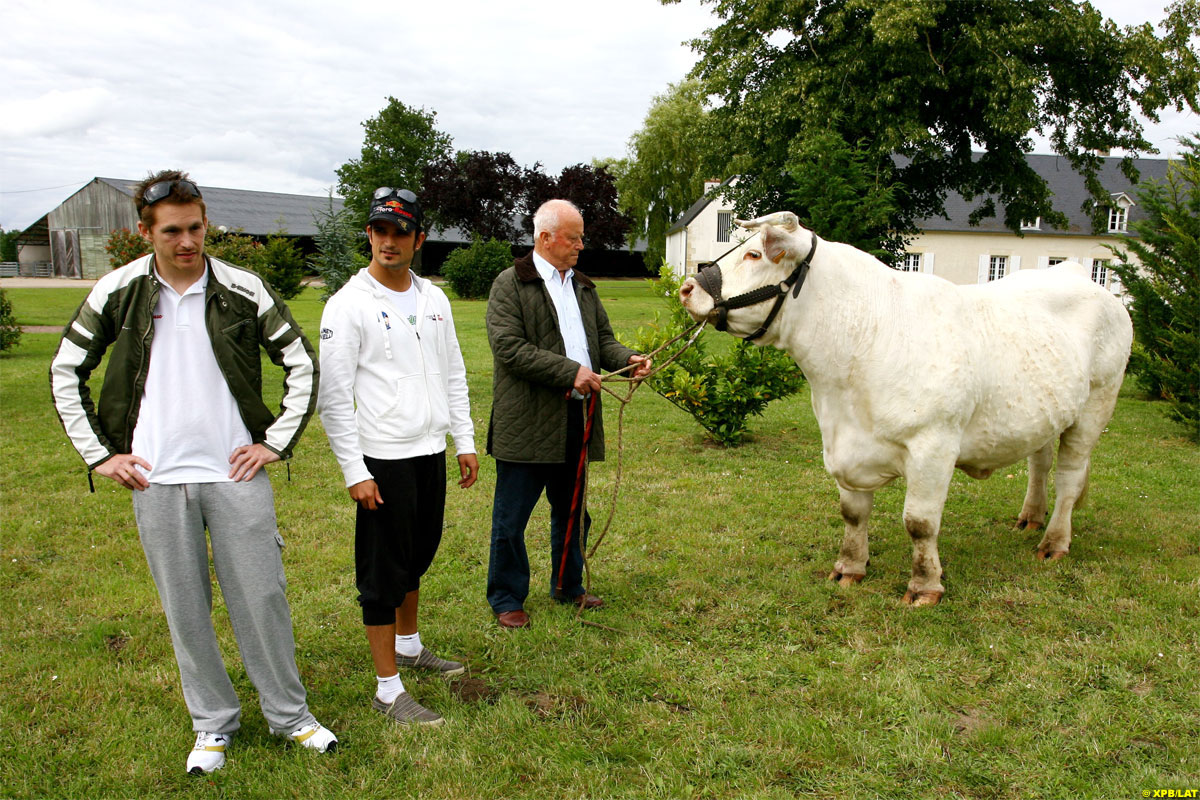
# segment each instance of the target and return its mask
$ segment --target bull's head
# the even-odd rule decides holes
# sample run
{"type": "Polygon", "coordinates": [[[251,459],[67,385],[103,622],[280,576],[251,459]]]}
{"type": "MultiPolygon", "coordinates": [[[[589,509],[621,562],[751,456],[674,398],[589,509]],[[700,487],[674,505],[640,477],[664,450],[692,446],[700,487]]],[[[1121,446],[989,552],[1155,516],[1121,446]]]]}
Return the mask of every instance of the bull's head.
{"type": "Polygon", "coordinates": [[[800,227],[797,217],[793,212],[777,212],[749,221],[737,220],[738,225],[755,234],[729,254],[730,258],[724,266],[715,262],[701,265],[699,272],[686,280],[679,290],[681,304],[696,320],[713,319],[717,328],[753,340],[763,335],[774,319],[790,290],[793,297],[798,294],[817,244],[817,237],[800,227]]]}

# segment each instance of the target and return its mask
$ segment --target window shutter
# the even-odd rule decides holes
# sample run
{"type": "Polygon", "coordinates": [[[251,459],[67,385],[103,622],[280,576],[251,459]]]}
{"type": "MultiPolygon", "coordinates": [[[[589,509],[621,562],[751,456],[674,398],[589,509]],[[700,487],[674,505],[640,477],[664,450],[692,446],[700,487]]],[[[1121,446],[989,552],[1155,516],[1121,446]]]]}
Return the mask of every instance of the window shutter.
{"type": "Polygon", "coordinates": [[[1049,266],[1049,256],[1038,256],[1037,269],[1047,269],[1049,266]]]}
{"type": "Polygon", "coordinates": [[[1021,256],[1017,255],[1012,255],[1009,260],[1005,276],[1013,274],[1020,270],[1021,260],[1021,256]]]}
{"type": "Polygon", "coordinates": [[[988,273],[990,256],[985,253],[979,257],[979,266],[977,278],[977,283],[983,284],[988,282],[988,273]]]}
{"type": "Polygon", "coordinates": [[[934,273],[934,253],[926,253],[923,257],[921,272],[932,274],[934,273]]]}

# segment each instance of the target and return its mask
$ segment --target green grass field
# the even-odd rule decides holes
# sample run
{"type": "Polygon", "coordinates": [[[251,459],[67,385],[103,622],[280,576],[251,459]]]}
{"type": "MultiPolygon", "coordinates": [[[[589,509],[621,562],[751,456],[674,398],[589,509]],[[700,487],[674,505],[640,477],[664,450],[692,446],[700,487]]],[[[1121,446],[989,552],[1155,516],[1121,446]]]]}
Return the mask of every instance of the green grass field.
{"type": "MultiPolygon", "coordinates": [[[[142,554],[126,491],[98,477],[95,495],[52,410],[46,376],[57,334],[25,334],[17,351],[0,357],[2,476],[3,691],[0,696],[0,797],[461,798],[1135,798],[1149,790],[1200,789],[1200,456],[1156,406],[1128,389],[1094,455],[1088,504],[1077,513],[1070,557],[1049,565],[1033,559],[1040,533],[1014,529],[1024,489],[1024,464],[979,483],[956,474],[945,510],[940,548],[948,594],[938,607],[913,610],[902,605],[911,552],[901,521],[902,484],[877,493],[870,573],[864,583],[846,590],[826,581],[842,536],[836,488],[822,467],[819,437],[807,394],[773,404],[739,450],[710,448],[691,419],[644,388],[626,411],[624,476],[617,518],[592,566],[592,587],[607,603],[590,617],[620,632],[579,625],[572,611],[548,600],[548,519],[543,502],[530,526],[532,630],[498,630],[484,597],[495,464],[483,457],[480,483],[466,492],[450,486],[444,542],[422,590],[422,638],[434,651],[469,663],[466,679],[406,678],[411,694],[448,718],[440,730],[398,730],[369,706],[374,680],[353,587],[352,507],[318,420],[310,425],[290,469],[272,468],[300,665],[314,713],[342,740],[339,753],[323,756],[285,747],[268,733],[217,594],[214,616],[245,713],[225,770],[200,779],[183,773],[193,738],[164,621],[142,554]]],[[[492,377],[481,302],[455,302],[456,322],[466,358],[478,441],[484,443],[492,377]]],[[[659,303],[643,282],[604,282],[600,291],[619,335],[649,321],[659,303]]],[[[10,289],[21,323],[62,325],[86,290],[10,289]]],[[[611,459],[593,470],[592,515],[603,519],[616,465],[611,459]]],[[[321,306],[311,288],[291,306],[307,332],[316,333],[321,306]]],[[[615,456],[616,403],[606,402],[611,455],[615,456]]]]}

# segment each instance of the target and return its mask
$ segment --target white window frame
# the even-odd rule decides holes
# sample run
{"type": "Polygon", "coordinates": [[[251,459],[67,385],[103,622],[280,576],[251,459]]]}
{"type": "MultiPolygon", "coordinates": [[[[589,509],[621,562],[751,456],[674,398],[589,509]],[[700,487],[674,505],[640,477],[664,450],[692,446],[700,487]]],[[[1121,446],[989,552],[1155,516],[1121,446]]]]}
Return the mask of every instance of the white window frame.
{"type": "Polygon", "coordinates": [[[923,272],[923,253],[905,252],[903,261],[900,265],[899,270],[905,272],[923,272]]]}
{"type": "Polygon", "coordinates": [[[1026,220],[1022,221],[1020,226],[1021,230],[1029,230],[1040,231],[1041,227],[1041,217],[1039,216],[1033,222],[1026,220]]]}
{"type": "Polygon", "coordinates": [[[1090,272],[1091,280],[1104,287],[1108,287],[1110,281],[1109,274],[1112,263],[1112,259],[1091,259],[1090,272]]]}
{"type": "Polygon", "coordinates": [[[1108,209],[1108,221],[1107,232],[1112,233],[1122,233],[1128,231],[1129,209],[1135,204],[1124,192],[1112,194],[1112,202],[1108,209]]]}
{"type": "Polygon", "coordinates": [[[987,282],[1001,279],[1008,274],[1008,256],[1002,256],[992,255],[988,257],[988,263],[987,282]]]}
{"type": "Polygon", "coordinates": [[[723,243],[731,242],[731,235],[734,227],[733,210],[722,210],[717,212],[717,224],[716,241],[723,243]]]}

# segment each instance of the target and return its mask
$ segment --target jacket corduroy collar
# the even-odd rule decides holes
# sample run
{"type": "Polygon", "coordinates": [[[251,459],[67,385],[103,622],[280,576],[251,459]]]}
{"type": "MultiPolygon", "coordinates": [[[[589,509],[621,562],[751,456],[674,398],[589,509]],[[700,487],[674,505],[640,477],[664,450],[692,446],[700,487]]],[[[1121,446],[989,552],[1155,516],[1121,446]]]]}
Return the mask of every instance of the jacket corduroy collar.
{"type": "MultiPolygon", "coordinates": [[[[524,256],[515,260],[514,265],[518,279],[526,283],[542,279],[533,261],[533,252],[532,250],[524,256]]],[[[573,278],[581,286],[594,289],[595,285],[591,279],[576,268],[573,273],[573,278]]]]}

